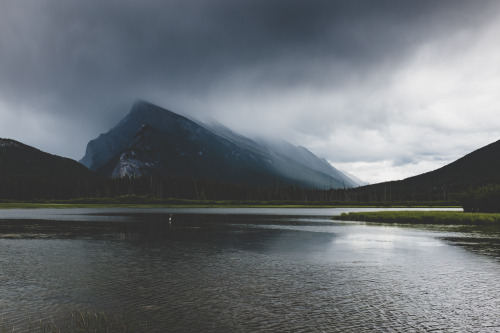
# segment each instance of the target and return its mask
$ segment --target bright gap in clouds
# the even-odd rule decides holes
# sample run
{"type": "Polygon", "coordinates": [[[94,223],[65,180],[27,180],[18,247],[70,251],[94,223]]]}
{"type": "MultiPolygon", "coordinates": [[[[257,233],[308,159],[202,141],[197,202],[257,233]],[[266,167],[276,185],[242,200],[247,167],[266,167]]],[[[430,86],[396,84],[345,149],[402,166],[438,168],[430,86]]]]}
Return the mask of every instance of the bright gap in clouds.
{"type": "MultiPolygon", "coordinates": [[[[347,128],[345,122],[331,128],[332,135],[327,139],[312,136],[309,144],[313,151],[328,158],[335,167],[345,170],[370,183],[401,179],[437,169],[481,147],[500,139],[500,45],[497,41],[500,31],[500,19],[488,25],[479,34],[469,35],[463,31],[447,40],[439,40],[423,45],[405,65],[391,73],[385,84],[375,89],[372,94],[362,93],[356,98],[346,98],[350,101],[357,100],[350,109],[373,110],[369,125],[362,119],[352,122],[347,128]],[[370,100],[360,101],[365,96],[371,96],[370,100]]],[[[353,113],[365,118],[368,113],[353,113]]],[[[330,121],[336,120],[331,116],[330,121]]]]}

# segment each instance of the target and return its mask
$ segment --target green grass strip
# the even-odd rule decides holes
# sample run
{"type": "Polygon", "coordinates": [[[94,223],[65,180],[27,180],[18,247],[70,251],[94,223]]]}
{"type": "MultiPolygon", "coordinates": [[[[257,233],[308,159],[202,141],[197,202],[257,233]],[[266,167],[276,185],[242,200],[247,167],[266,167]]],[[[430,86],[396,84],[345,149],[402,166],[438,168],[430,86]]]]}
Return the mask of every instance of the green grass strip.
{"type": "Polygon", "coordinates": [[[488,224],[500,224],[500,213],[470,213],[447,211],[381,211],[379,212],[367,212],[345,213],[339,216],[334,216],[333,220],[352,221],[358,221],[382,223],[392,223],[427,224],[469,225],[488,224]]]}

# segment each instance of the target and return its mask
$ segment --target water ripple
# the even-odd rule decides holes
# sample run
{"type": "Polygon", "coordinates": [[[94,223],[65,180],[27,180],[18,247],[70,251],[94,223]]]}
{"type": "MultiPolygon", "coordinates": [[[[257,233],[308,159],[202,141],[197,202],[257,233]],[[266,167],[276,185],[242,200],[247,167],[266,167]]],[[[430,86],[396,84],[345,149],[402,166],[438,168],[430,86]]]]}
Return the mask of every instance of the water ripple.
{"type": "Polygon", "coordinates": [[[500,285],[497,281],[500,271],[499,261],[489,255],[481,255],[462,245],[464,235],[459,231],[426,230],[357,224],[318,225],[315,231],[310,219],[302,227],[295,219],[288,224],[285,217],[279,224],[252,223],[247,219],[243,222],[230,217],[217,217],[218,223],[202,230],[191,227],[201,225],[191,217],[173,233],[162,228],[140,233],[129,225],[126,232],[110,232],[108,226],[103,229],[105,235],[88,233],[85,237],[61,237],[58,233],[42,238],[0,238],[0,317],[19,328],[26,327],[28,318],[46,318],[77,309],[87,309],[120,314],[134,325],[136,331],[216,332],[281,331],[306,332],[491,332],[500,331],[500,285]]]}

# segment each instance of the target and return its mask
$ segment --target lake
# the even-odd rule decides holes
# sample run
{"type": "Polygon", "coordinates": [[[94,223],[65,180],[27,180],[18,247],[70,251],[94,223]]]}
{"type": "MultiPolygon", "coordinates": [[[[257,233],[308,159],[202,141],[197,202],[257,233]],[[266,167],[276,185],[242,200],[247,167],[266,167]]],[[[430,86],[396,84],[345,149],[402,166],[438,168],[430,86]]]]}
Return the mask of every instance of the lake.
{"type": "Polygon", "coordinates": [[[22,209],[0,210],[0,328],[21,332],[38,320],[51,321],[64,326],[79,311],[96,311],[119,321],[131,331],[148,332],[245,332],[254,331],[329,332],[418,332],[435,331],[458,332],[500,332],[500,227],[374,224],[335,221],[330,217],[344,212],[378,210],[357,208],[330,208],[286,209],[273,208],[139,209],[108,208],[104,209],[22,209]]]}

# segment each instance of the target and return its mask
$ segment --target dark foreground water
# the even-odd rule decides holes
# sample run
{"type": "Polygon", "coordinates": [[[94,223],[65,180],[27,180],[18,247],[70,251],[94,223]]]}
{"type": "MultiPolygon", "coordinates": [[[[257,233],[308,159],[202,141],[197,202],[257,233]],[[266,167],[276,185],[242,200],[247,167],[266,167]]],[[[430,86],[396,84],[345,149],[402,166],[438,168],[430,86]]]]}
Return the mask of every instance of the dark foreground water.
{"type": "Polygon", "coordinates": [[[50,318],[62,325],[72,311],[88,310],[119,316],[132,331],[155,332],[258,332],[262,331],[319,332],[421,332],[434,331],[457,332],[500,332],[500,229],[457,226],[412,226],[335,222],[329,216],[354,209],[239,209],[171,210],[76,209],[72,210],[0,210],[0,322],[11,331],[25,331],[34,320],[50,318]],[[171,229],[167,218],[174,212],[171,229]]]}

